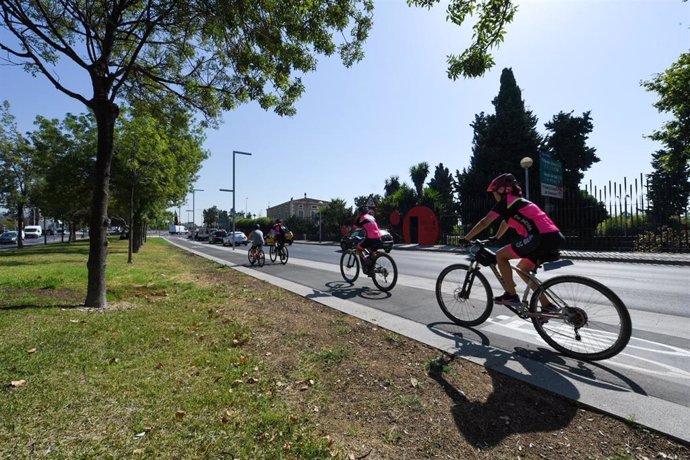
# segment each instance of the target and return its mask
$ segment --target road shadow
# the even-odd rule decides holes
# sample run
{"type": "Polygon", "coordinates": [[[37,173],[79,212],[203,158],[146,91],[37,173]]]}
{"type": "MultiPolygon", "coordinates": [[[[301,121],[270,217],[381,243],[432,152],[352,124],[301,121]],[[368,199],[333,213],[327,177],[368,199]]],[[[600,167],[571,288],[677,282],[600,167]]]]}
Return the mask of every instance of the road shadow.
{"type": "MultiPolygon", "coordinates": [[[[549,348],[539,347],[532,349],[517,346],[512,349],[516,356],[531,360],[549,369],[550,373],[556,373],[588,385],[612,391],[623,392],[631,391],[643,395],[648,395],[647,391],[634,380],[611,367],[599,362],[588,362],[566,357],[549,348]]],[[[469,341],[487,346],[491,346],[489,339],[477,329],[462,327],[450,322],[437,322],[427,324],[428,329],[440,336],[454,340],[456,348],[460,349],[465,341],[469,341]]]]}
{"type": "Polygon", "coordinates": [[[618,371],[600,362],[589,362],[568,358],[548,348],[527,349],[520,347],[515,347],[515,352],[520,355],[533,360],[544,363],[556,372],[561,373],[579,381],[590,385],[615,391],[624,391],[628,390],[641,395],[648,395],[648,392],[634,380],[618,371]],[[606,376],[606,382],[601,379],[606,376]]]}
{"type": "Polygon", "coordinates": [[[311,294],[306,297],[310,298],[328,296],[330,296],[345,300],[350,300],[354,298],[362,298],[372,300],[378,300],[390,298],[392,293],[388,292],[383,292],[369,286],[355,287],[354,284],[339,280],[340,281],[330,281],[324,284],[328,289],[321,291],[315,291],[315,294],[311,294]]]}

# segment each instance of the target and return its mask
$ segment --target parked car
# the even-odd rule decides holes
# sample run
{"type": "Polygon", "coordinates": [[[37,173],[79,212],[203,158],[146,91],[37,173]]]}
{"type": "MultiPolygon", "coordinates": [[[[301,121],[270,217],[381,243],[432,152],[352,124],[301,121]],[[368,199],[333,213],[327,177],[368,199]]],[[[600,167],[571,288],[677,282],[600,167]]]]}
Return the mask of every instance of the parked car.
{"type": "Polygon", "coordinates": [[[40,226],[25,226],[24,229],[24,233],[25,231],[26,238],[38,238],[42,236],[42,230],[40,226]]]}
{"type": "Polygon", "coordinates": [[[209,239],[209,243],[212,244],[219,243],[223,243],[225,238],[228,234],[229,233],[225,230],[217,230],[210,234],[209,239]]]}
{"type": "MultiPolygon", "coordinates": [[[[342,236],[340,244],[342,251],[352,248],[360,241],[364,238],[364,229],[359,229],[354,231],[348,236],[342,236]]],[[[393,248],[394,240],[391,234],[386,230],[380,229],[381,234],[382,248],[388,254],[393,248]]]]}
{"type": "MultiPolygon", "coordinates": [[[[18,232],[16,231],[6,231],[0,235],[0,244],[16,244],[17,242],[18,232]]],[[[22,232],[22,238],[26,237],[25,236],[24,232],[22,232]]]]}
{"type": "Polygon", "coordinates": [[[214,229],[202,228],[197,231],[197,232],[195,236],[195,240],[200,241],[207,241],[209,240],[211,235],[218,229],[214,229]]]}
{"type": "Polygon", "coordinates": [[[229,246],[242,244],[246,246],[248,244],[248,240],[246,236],[243,232],[239,231],[235,231],[234,233],[232,232],[223,239],[223,246],[229,246]]]}

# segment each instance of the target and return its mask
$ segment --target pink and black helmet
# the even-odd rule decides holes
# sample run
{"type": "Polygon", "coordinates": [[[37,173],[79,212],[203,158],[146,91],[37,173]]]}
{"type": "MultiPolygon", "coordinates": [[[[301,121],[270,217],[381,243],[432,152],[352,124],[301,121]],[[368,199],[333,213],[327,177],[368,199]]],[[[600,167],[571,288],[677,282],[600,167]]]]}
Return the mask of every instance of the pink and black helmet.
{"type": "Polygon", "coordinates": [[[523,195],[522,194],[522,190],[517,180],[512,174],[508,173],[504,173],[494,178],[487,188],[487,192],[495,192],[501,194],[501,195],[508,194],[519,196],[523,195]]]}

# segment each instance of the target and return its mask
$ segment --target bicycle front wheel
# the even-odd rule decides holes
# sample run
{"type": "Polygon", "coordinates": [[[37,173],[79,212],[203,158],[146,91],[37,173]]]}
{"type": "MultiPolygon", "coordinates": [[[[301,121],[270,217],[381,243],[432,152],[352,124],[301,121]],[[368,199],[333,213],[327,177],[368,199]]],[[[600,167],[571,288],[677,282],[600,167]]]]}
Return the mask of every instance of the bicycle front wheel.
{"type": "Polygon", "coordinates": [[[263,250],[259,250],[257,256],[256,260],[257,260],[259,267],[263,267],[265,263],[265,252],[264,254],[263,250]]]}
{"type": "Polygon", "coordinates": [[[289,254],[288,250],[286,246],[284,246],[280,249],[279,254],[281,264],[285,265],[286,264],[288,260],[289,254]]]}
{"type": "Polygon", "coordinates": [[[398,273],[396,264],[392,257],[384,253],[382,253],[377,255],[373,262],[372,273],[373,282],[378,289],[384,292],[387,292],[393,289],[397,281],[398,273]]]}
{"type": "Polygon", "coordinates": [[[470,267],[464,264],[455,264],[447,267],[439,274],[436,284],[436,297],[439,305],[444,314],[456,324],[468,327],[483,323],[490,316],[493,306],[492,291],[486,278],[477,270],[469,271],[470,267]]]}
{"type": "Polygon", "coordinates": [[[349,283],[354,283],[358,277],[360,269],[359,260],[357,256],[353,250],[349,250],[342,253],[340,263],[340,270],[344,280],[349,283]]]}
{"type": "Polygon", "coordinates": [[[274,244],[269,247],[269,256],[272,263],[276,261],[277,257],[277,252],[274,244]]]}
{"type": "Polygon", "coordinates": [[[535,328],[541,337],[552,347],[565,355],[587,361],[607,359],[621,352],[627,344],[631,336],[632,326],[629,312],[620,298],[607,287],[591,279],[577,276],[560,276],[545,281],[538,291],[534,293],[530,302],[530,311],[534,313],[540,308],[539,297],[544,294],[551,303],[560,308],[560,315],[557,319],[549,317],[547,322],[537,316],[532,319],[535,328]]]}
{"type": "Polygon", "coordinates": [[[254,264],[256,261],[256,259],[254,251],[251,249],[249,249],[248,254],[248,260],[251,265],[255,265],[254,264]]]}

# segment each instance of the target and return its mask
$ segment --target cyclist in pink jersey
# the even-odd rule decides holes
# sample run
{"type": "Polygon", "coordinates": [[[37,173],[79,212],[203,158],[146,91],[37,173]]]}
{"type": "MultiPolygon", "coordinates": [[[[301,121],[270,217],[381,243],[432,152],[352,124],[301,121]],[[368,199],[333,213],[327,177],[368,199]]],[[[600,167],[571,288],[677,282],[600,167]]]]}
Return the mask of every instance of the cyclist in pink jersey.
{"type": "Polygon", "coordinates": [[[369,248],[371,254],[382,247],[381,236],[380,230],[373,215],[370,214],[368,206],[360,206],[358,209],[360,215],[356,220],[354,224],[354,228],[363,228],[365,233],[365,239],[356,246],[356,251],[359,256],[362,263],[364,273],[368,275],[368,270],[369,260],[363,258],[363,252],[365,248],[369,248]]]}
{"type": "MultiPolygon", "coordinates": [[[[526,272],[536,267],[537,260],[543,255],[556,251],[565,240],[558,228],[553,222],[538,206],[522,197],[522,191],[515,177],[511,174],[501,174],[492,181],[486,191],[492,192],[497,203],[491,211],[482,219],[473,228],[465,237],[466,243],[487,228],[498,218],[502,219],[499,229],[493,239],[500,239],[509,228],[513,228],[520,236],[519,240],[503,247],[496,253],[498,269],[505,283],[506,292],[501,296],[494,298],[495,302],[503,304],[520,305],[520,299],[516,292],[509,260],[518,258],[522,259],[516,266],[526,272]]],[[[544,297],[542,310],[553,312],[557,307],[549,305],[544,297]]],[[[528,282],[527,277],[518,272],[524,281],[528,282]]]]}

